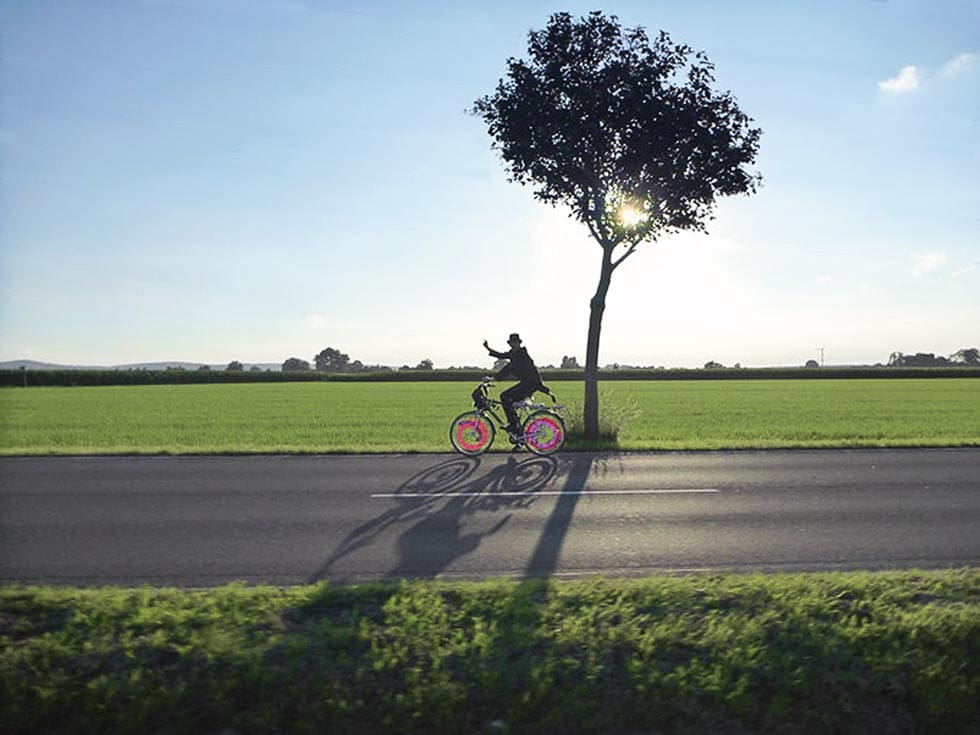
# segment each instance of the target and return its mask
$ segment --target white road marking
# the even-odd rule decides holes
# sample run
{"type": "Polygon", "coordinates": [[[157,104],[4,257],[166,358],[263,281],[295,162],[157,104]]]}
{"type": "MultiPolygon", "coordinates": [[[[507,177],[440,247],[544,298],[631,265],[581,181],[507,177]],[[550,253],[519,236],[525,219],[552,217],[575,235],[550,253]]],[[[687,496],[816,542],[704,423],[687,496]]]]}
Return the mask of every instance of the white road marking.
{"type": "Polygon", "coordinates": [[[692,494],[709,494],[720,493],[720,489],[708,488],[677,488],[679,489],[617,490],[593,491],[588,490],[574,491],[564,491],[560,490],[548,491],[498,491],[476,492],[440,492],[436,491],[425,493],[372,493],[371,498],[386,499],[441,498],[474,497],[575,496],[647,495],[692,494]]]}

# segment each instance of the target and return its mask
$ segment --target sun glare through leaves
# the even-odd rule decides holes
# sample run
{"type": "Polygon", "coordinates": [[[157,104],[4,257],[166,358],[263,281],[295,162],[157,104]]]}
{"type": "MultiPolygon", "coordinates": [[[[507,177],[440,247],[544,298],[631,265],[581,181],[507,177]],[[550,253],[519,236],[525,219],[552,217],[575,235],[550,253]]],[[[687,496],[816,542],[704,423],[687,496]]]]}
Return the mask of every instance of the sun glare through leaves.
{"type": "Polygon", "coordinates": [[[641,210],[634,206],[627,204],[620,207],[617,213],[619,222],[625,227],[632,228],[641,224],[646,219],[645,215],[641,210]]]}

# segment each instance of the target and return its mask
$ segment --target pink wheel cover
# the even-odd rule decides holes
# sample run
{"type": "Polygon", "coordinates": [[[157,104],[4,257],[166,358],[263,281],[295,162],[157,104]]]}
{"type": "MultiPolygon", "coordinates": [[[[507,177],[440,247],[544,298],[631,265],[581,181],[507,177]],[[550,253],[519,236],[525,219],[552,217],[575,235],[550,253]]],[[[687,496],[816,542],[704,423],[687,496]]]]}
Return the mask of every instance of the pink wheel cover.
{"type": "Polygon", "coordinates": [[[459,422],[455,429],[455,437],[457,445],[465,451],[473,452],[481,450],[487,443],[489,439],[489,430],[486,421],[482,419],[470,419],[459,422]],[[471,441],[468,437],[471,437],[474,431],[476,435],[475,441],[471,441]]]}
{"type": "Polygon", "coordinates": [[[541,451],[549,451],[557,447],[561,441],[563,434],[562,428],[559,422],[552,417],[544,416],[536,419],[526,426],[525,437],[527,441],[541,451]],[[537,440],[538,431],[543,428],[550,432],[547,442],[541,442],[537,440]]]}

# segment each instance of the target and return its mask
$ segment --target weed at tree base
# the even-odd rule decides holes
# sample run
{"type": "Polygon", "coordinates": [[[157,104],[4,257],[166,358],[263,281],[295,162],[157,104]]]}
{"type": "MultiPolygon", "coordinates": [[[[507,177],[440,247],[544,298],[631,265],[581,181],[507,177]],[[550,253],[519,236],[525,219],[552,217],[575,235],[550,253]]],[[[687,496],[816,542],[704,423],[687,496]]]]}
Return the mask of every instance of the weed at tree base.
{"type": "Polygon", "coordinates": [[[597,439],[586,438],[584,423],[584,401],[578,398],[574,398],[566,402],[564,414],[567,434],[566,448],[576,450],[614,450],[620,448],[620,439],[622,432],[641,417],[643,412],[637,399],[630,393],[617,392],[614,396],[607,390],[600,389],[599,394],[599,435],[597,439]]]}

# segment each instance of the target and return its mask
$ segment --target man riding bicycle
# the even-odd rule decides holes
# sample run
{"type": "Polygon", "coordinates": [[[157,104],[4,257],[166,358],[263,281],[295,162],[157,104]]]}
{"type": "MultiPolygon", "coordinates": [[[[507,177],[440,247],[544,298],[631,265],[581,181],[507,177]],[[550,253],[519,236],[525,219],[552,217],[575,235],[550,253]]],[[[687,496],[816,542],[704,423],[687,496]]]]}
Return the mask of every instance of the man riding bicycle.
{"type": "Polygon", "coordinates": [[[499,352],[491,348],[485,339],[483,345],[493,357],[510,361],[496,374],[495,379],[499,380],[509,375],[514,375],[520,382],[501,393],[500,400],[509,423],[506,429],[512,436],[520,435],[521,431],[520,424],[514,404],[532,396],[535,391],[546,390],[543,385],[537,368],[527,351],[522,345],[522,340],[516,332],[508,337],[509,352],[499,352]]]}

